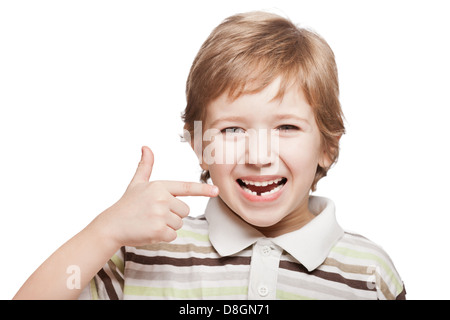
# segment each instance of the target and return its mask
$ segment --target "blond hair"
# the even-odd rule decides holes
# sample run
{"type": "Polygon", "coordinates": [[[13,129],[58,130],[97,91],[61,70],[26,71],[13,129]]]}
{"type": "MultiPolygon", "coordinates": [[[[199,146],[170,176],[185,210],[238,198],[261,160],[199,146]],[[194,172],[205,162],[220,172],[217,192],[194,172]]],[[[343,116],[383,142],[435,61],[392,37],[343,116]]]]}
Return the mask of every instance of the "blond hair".
{"type": "MultiPolygon", "coordinates": [[[[278,77],[282,79],[278,93],[275,98],[282,98],[287,88],[293,84],[299,85],[314,113],[316,122],[321,134],[321,143],[332,163],[336,162],[339,154],[339,138],[345,131],[339,96],[338,74],[333,52],[325,40],[312,31],[298,27],[287,19],[272,13],[260,12],[252,12],[230,16],[215,28],[203,44],[194,60],[187,80],[186,89],[187,105],[182,117],[186,128],[193,135],[194,129],[194,121],[205,121],[208,104],[227,91],[232,100],[242,95],[260,92],[278,77]]],[[[329,167],[325,168],[318,166],[311,190],[315,191],[317,182],[326,175],[329,167]]],[[[209,177],[209,171],[204,171],[201,176],[201,181],[206,182],[209,177]]]]}

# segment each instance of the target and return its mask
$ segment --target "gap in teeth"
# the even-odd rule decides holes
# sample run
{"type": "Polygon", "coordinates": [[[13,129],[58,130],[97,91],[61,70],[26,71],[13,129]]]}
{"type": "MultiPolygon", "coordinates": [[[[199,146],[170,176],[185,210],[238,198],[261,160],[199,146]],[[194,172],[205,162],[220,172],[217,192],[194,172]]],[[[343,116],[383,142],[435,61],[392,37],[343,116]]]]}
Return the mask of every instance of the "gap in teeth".
{"type": "Polygon", "coordinates": [[[256,181],[251,181],[239,179],[242,183],[240,183],[241,186],[244,191],[250,194],[257,196],[265,196],[277,192],[283,187],[286,182],[286,178],[278,178],[278,179],[267,181],[258,182],[256,181]],[[260,193],[251,190],[246,186],[248,185],[261,186],[265,186],[273,184],[278,184],[281,180],[285,180],[283,184],[278,185],[274,188],[271,190],[266,192],[260,193]]]}
{"type": "Polygon", "coordinates": [[[243,190],[248,193],[257,196],[264,196],[272,194],[280,190],[283,186],[284,185],[278,185],[278,186],[271,190],[270,191],[259,194],[259,193],[252,191],[245,186],[242,186],[243,190]]]}

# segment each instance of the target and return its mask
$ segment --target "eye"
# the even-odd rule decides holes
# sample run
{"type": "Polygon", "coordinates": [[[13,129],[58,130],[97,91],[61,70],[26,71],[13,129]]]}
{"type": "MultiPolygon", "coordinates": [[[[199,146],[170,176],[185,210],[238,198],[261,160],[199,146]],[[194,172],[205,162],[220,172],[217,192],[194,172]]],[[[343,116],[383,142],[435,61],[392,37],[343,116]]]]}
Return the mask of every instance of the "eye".
{"type": "Polygon", "coordinates": [[[244,129],[237,127],[229,127],[222,129],[221,132],[227,134],[241,134],[245,133],[244,129]]]}
{"type": "Polygon", "coordinates": [[[277,130],[284,132],[294,132],[300,130],[300,128],[296,126],[292,125],[282,125],[278,127],[277,130]]]}

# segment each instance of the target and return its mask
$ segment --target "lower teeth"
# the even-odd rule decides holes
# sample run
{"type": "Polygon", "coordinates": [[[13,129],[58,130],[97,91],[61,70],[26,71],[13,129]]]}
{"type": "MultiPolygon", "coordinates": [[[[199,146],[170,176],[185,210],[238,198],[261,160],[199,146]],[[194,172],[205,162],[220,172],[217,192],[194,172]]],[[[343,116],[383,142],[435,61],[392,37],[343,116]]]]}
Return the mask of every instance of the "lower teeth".
{"type": "Polygon", "coordinates": [[[261,193],[259,193],[252,191],[246,187],[244,186],[242,187],[244,191],[250,194],[257,196],[264,196],[269,195],[278,191],[283,187],[283,183],[282,185],[279,185],[273,189],[267,192],[261,193]]]}

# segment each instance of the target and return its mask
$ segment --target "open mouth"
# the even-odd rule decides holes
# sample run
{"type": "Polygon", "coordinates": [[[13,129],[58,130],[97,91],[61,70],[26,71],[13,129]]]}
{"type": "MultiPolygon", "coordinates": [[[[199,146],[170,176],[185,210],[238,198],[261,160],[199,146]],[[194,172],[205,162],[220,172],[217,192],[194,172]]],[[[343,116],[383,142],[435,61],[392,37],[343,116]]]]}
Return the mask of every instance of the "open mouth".
{"type": "Polygon", "coordinates": [[[284,186],[287,181],[287,178],[284,177],[265,181],[253,181],[242,179],[236,179],[237,182],[244,191],[252,195],[257,196],[266,196],[277,192],[284,186]]]}

